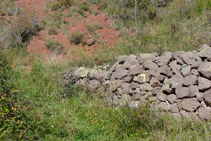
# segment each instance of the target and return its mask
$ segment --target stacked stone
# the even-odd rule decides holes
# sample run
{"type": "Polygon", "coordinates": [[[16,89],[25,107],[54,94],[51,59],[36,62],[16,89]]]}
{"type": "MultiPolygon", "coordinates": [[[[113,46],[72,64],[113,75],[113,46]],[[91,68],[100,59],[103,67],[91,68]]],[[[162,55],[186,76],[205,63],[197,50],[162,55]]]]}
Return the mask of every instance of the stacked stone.
{"type": "Polygon", "coordinates": [[[198,52],[183,52],[181,51],[172,53],[170,52],[166,52],[160,55],[156,54],[141,54],[137,56],[133,55],[127,56],[120,56],[117,63],[108,71],[104,71],[90,72],[88,78],[86,74],[81,78],[80,71],[76,71],[76,74],[79,78],[78,83],[85,79],[91,89],[98,89],[102,85],[109,83],[109,88],[114,104],[122,106],[128,105],[132,108],[136,108],[149,101],[154,103],[156,108],[161,108],[166,112],[178,117],[180,116],[200,118],[206,120],[211,120],[211,48],[204,44],[198,52]]]}

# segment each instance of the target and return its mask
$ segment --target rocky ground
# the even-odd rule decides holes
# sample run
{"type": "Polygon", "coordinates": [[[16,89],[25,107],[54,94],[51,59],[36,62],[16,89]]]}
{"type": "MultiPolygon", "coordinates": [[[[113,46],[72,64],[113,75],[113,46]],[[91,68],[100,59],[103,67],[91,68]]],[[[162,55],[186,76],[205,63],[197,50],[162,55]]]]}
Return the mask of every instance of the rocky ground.
{"type": "Polygon", "coordinates": [[[192,117],[198,119],[198,117],[205,120],[211,120],[211,48],[207,45],[203,45],[199,51],[187,52],[166,52],[160,55],[156,53],[152,54],[141,54],[137,56],[133,55],[127,56],[120,56],[117,62],[110,68],[107,66],[95,68],[87,68],[81,67],[73,69],[71,72],[66,74],[66,87],[73,84],[87,85],[90,89],[95,90],[102,89],[107,92],[106,96],[111,95],[110,99],[114,105],[122,106],[129,105],[132,109],[140,106],[147,102],[152,102],[155,109],[161,108],[164,112],[169,113],[176,117],[184,116],[185,117],[192,117]]]}

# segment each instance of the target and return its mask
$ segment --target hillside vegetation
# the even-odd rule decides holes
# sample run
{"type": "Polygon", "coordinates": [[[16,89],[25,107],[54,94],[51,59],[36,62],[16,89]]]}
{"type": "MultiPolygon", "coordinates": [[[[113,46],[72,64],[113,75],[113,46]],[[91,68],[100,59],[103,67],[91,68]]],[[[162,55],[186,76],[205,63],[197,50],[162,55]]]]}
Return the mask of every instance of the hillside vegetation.
{"type": "Polygon", "coordinates": [[[73,66],[79,65],[94,66],[101,64],[114,63],[119,55],[158,52],[183,50],[184,51],[197,50],[203,43],[209,43],[211,38],[211,0],[118,0],[84,0],[82,5],[80,1],[72,0],[57,0],[53,3],[49,2],[46,6],[47,15],[44,21],[40,22],[36,17],[35,13],[26,11],[17,7],[14,3],[17,0],[1,0],[0,3],[0,140],[204,140],[210,140],[211,130],[211,122],[197,121],[190,119],[183,119],[177,120],[169,116],[157,116],[155,112],[150,110],[149,104],[137,109],[122,108],[112,107],[102,99],[103,93],[91,91],[86,88],[73,86],[68,89],[67,98],[63,97],[64,88],[62,83],[63,79],[63,72],[73,66]],[[70,23],[66,22],[65,17],[61,16],[63,11],[68,10],[70,15],[79,20],[85,17],[88,11],[95,13],[91,8],[91,5],[97,6],[100,12],[105,13],[109,18],[113,18],[114,22],[111,27],[118,31],[118,35],[120,39],[114,47],[109,47],[105,44],[101,43],[95,31],[100,30],[104,27],[100,24],[84,25],[100,47],[96,49],[95,53],[88,55],[84,48],[84,33],[72,33],[67,40],[76,47],[70,54],[73,59],[67,59],[67,63],[59,62],[57,59],[53,60],[37,55],[31,54],[27,51],[27,47],[33,37],[37,36],[39,31],[44,30],[51,37],[44,43],[50,52],[62,53],[64,45],[52,37],[60,31],[65,34],[69,25],[74,26],[74,21],[70,23]],[[51,15],[54,11],[56,15],[51,15]]]}

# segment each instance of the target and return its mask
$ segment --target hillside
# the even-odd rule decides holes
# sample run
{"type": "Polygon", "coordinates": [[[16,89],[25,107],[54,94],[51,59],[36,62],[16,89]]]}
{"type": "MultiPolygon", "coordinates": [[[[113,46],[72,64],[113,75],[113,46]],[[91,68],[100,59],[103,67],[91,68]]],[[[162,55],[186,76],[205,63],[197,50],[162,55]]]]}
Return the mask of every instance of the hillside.
{"type": "Polygon", "coordinates": [[[211,0],[206,0],[0,0],[0,140],[204,140],[210,141],[211,135],[211,92],[211,53],[211,0]]]}

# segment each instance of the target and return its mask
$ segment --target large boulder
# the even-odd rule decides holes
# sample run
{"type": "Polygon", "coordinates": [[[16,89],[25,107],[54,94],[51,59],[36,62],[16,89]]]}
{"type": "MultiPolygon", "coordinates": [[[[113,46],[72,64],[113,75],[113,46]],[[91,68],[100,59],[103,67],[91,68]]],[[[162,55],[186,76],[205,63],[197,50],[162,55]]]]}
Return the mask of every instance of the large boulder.
{"type": "Polygon", "coordinates": [[[205,58],[210,59],[211,57],[211,46],[210,48],[207,44],[207,46],[203,45],[203,46],[200,52],[199,51],[199,55],[201,58],[205,58]]]}
{"type": "Polygon", "coordinates": [[[177,98],[182,98],[189,97],[189,89],[186,87],[180,87],[176,88],[176,94],[177,98]]]}
{"type": "Polygon", "coordinates": [[[205,78],[201,77],[199,77],[198,80],[199,86],[199,90],[200,90],[204,91],[209,89],[210,87],[211,89],[211,81],[205,78]]]}
{"type": "Polygon", "coordinates": [[[202,119],[207,120],[211,120],[211,108],[209,107],[201,107],[198,109],[199,113],[199,117],[202,119]]]}
{"type": "Polygon", "coordinates": [[[113,91],[117,90],[117,88],[118,88],[122,85],[123,81],[124,80],[113,80],[115,81],[111,81],[110,84],[110,90],[113,91]]]}
{"type": "Polygon", "coordinates": [[[201,63],[198,69],[198,70],[202,75],[211,80],[211,62],[203,62],[205,63],[201,63]]]}
{"type": "Polygon", "coordinates": [[[197,81],[197,76],[193,75],[189,75],[189,76],[184,77],[183,81],[183,85],[187,86],[194,85],[197,81]]]}
{"type": "Polygon", "coordinates": [[[141,73],[141,67],[138,63],[137,65],[133,65],[129,67],[129,75],[132,76],[136,75],[141,73]]]}
{"type": "Polygon", "coordinates": [[[128,72],[129,71],[124,68],[124,67],[120,66],[122,67],[118,67],[114,73],[112,74],[114,78],[121,79],[126,76],[127,76],[128,72]]]}
{"type": "Polygon", "coordinates": [[[209,90],[208,91],[204,93],[203,97],[205,102],[208,106],[211,106],[211,89],[209,90]]]}
{"type": "Polygon", "coordinates": [[[91,80],[89,83],[89,88],[93,90],[95,90],[99,88],[101,84],[99,81],[95,80],[91,80]]]}
{"type": "Polygon", "coordinates": [[[198,102],[196,98],[190,98],[182,100],[181,105],[184,110],[191,112],[195,111],[201,104],[198,102]]]}

